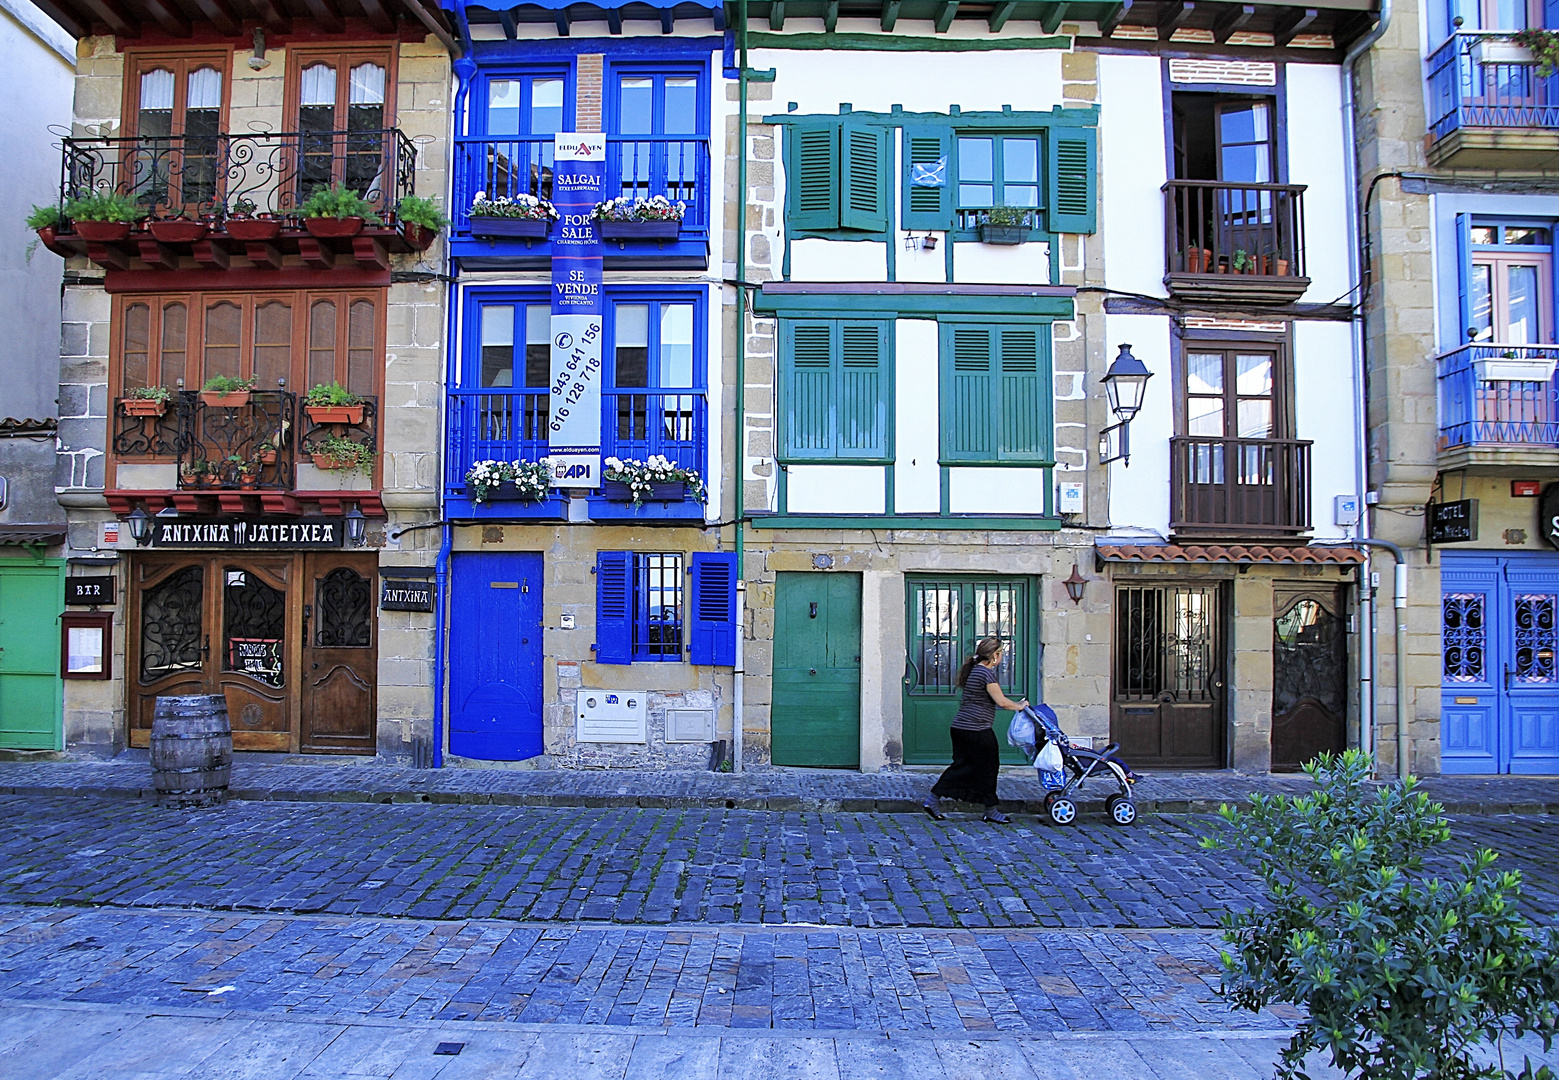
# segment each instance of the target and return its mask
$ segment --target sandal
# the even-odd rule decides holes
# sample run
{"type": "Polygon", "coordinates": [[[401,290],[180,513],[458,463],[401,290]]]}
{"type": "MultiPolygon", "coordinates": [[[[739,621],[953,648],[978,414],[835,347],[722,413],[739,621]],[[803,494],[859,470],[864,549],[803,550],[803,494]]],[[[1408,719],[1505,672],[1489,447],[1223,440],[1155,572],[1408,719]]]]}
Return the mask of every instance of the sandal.
{"type": "Polygon", "coordinates": [[[1001,824],[1007,824],[1011,823],[1011,819],[1004,814],[999,809],[993,808],[986,812],[982,820],[990,823],[1001,824]]]}
{"type": "Polygon", "coordinates": [[[941,810],[939,799],[933,795],[928,798],[923,804],[923,810],[931,817],[935,820],[940,821],[945,820],[946,816],[941,810]]]}

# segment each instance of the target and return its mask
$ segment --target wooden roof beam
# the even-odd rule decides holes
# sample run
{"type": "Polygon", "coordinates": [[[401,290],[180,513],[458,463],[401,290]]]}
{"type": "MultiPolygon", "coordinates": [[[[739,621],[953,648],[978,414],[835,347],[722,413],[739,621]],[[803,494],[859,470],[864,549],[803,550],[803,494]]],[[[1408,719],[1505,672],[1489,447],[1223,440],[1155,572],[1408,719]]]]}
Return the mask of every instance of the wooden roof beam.
{"type": "Polygon", "coordinates": [[[571,32],[571,17],[566,7],[555,10],[555,22],[559,36],[564,37],[570,36],[571,32]]]}
{"type": "Polygon", "coordinates": [[[881,15],[881,29],[885,32],[892,32],[896,25],[896,21],[899,16],[901,0],[884,0],[881,15]]]}
{"type": "Polygon", "coordinates": [[[184,38],[192,36],[191,24],[181,11],[169,0],[142,0],[147,10],[163,30],[173,37],[184,38]]]}
{"type": "Polygon", "coordinates": [[[242,33],[242,22],[224,0],[194,0],[195,5],[205,20],[209,22],[223,35],[238,36],[242,33]]]}
{"type": "Polygon", "coordinates": [[[35,6],[73,37],[79,39],[90,35],[90,22],[83,21],[75,11],[65,3],[54,0],[34,0],[35,6]]]}
{"type": "Polygon", "coordinates": [[[83,0],[83,4],[89,13],[96,19],[104,22],[115,35],[127,37],[138,37],[140,33],[140,24],[115,0],[83,0]]]}
{"type": "Polygon", "coordinates": [[[623,22],[621,8],[606,8],[606,16],[610,35],[621,35],[623,31],[623,22]]]}
{"type": "Polygon", "coordinates": [[[675,16],[673,7],[669,6],[660,9],[660,19],[662,35],[671,35],[674,31],[675,16]]]}
{"type": "Polygon", "coordinates": [[[1191,0],[1177,0],[1166,5],[1160,15],[1157,26],[1159,40],[1169,40],[1176,29],[1180,28],[1195,11],[1195,3],[1191,0]]]}
{"type": "Polygon", "coordinates": [[[1307,31],[1319,18],[1319,9],[1291,9],[1280,14],[1274,23],[1274,32],[1275,44],[1279,47],[1287,47],[1296,36],[1307,31]]]}
{"type": "Polygon", "coordinates": [[[785,0],[772,0],[769,13],[769,26],[772,31],[782,31],[785,19],[785,0]]]}
{"type": "Polygon", "coordinates": [[[332,5],[331,0],[303,0],[310,14],[321,29],[328,33],[341,33],[344,29],[344,20],[339,11],[332,5]]]}
{"type": "Polygon", "coordinates": [[[291,18],[281,6],[279,0],[252,0],[267,30],[279,33],[289,33],[291,29],[291,18]]]}
{"type": "Polygon", "coordinates": [[[1040,20],[1042,32],[1048,35],[1056,33],[1068,13],[1070,5],[1066,1],[1048,4],[1042,11],[1040,20]]]}
{"type": "Polygon", "coordinates": [[[1101,34],[1105,37],[1109,37],[1120,24],[1133,5],[1133,0],[1119,0],[1121,1],[1111,6],[1100,20],[1098,24],[1101,34]]]}
{"type": "Polygon", "coordinates": [[[1225,44],[1233,35],[1247,25],[1255,15],[1256,9],[1253,5],[1241,5],[1232,7],[1218,18],[1213,29],[1216,44],[1225,44]]]}
{"type": "Polygon", "coordinates": [[[1016,9],[1017,5],[1016,0],[1004,0],[995,4],[988,19],[988,25],[990,33],[997,33],[1001,31],[1016,9]]]}
{"type": "Polygon", "coordinates": [[[396,17],[388,11],[381,0],[360,0],[365,15],[371,27],[381,33],[390,33],[394,31],[396,24],[396,17]]]}
{"type": "Polygon", "coordinates": [[[426,27],[424,28],[443,44],[453,58],[463,55],[464,50],[445,26],[418,0],[400,0],[404,8],[426,27]]]}
{"type": "Polygon", "coordinates": [[[946,33],[956,15],[959,5],[959,0],[943,0],[937,17],[935,21],[935,32],[940,33],[946,33]]]}

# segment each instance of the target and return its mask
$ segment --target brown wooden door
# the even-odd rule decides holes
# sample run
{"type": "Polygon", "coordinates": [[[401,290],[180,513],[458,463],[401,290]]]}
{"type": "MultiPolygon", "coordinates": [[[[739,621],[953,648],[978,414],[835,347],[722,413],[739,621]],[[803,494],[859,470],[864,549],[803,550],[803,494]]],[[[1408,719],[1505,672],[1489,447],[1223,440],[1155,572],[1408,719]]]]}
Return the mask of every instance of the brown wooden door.
{"type": "Polygon", "coordinates": [[[1295,771],[1322,752],[1339,752],[1346,748],[1347,652],[1342,588],[1319,588],[1300,591],[1277,591],[1273,646],[1274,677],[1272,711],[1273,715],[1271,768],[1275,771],[1295,771]]]}
{"type": "Polygon", "coordinates": [[[372,754],[375,750],[377,623],[374,606],[377,592],[376,557],[371,554],[328,553],[304,557],[304,579],[307,597],[303,626],[301,727],[300,741],[303,752],[372,754]]]}
{"type": "Polygon", "coordinates": [[[139,556],[131,563],[129,596],[126,670],[130,745],[148,747],[156,697],[163,695],[186,695],[210,693],[207,562],[202,558],[139,556]]]}
{"type": "Polygon", "coordinates": [[[1122,585],[1117,587],[1112,684],[1111,738],[1121,746],[1121,754],[1129,763],[1189,768],[1223,767],[1224,696],[1221,587],[1212,583],[1163,585],[1122,585]]]}

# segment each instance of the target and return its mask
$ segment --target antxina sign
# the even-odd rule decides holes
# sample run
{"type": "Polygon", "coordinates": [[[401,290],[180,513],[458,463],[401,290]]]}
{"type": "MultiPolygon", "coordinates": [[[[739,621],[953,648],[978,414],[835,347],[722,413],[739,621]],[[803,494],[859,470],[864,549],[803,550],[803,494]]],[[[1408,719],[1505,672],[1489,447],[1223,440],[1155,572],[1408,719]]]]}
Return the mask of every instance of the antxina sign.
{"type": "Polygon", "coordinates": [[[596,205],[603,200],[604,182],[605,136],[595,133],[561,133],[555,136],[553,199],[561,226],[552,243],[551,372],[548,444],[555,487],[595,488],[601,485],[601,394],[605,305],[602,293],[602,251],[592,214],[596,205]]]}
{"type": "Polygon", "coordinates": [[[153,546],[165,548],[213,548],[237,551],[278,551],[302,549],[340,549],[343,545],[343,519],[339,517],[269,518],[249,518],[235,516],[211,518],[153,518],[151,540],[153,546]]]}

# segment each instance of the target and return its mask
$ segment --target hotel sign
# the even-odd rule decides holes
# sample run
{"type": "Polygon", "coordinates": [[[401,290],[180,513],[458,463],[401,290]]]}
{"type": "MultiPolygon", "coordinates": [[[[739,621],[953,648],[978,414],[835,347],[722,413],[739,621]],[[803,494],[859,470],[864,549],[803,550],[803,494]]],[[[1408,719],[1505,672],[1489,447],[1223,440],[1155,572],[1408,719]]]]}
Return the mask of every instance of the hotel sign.
{"type": "Polygon", "coordinates": [[[151,544],[161,548],[193,548],[248,552],[289,551],[304,549],[340,549],[343,545],[344,529],[341,517],[276,518],[231,516],[212,518],[153,518],[151,524],[151,544]]]}

